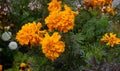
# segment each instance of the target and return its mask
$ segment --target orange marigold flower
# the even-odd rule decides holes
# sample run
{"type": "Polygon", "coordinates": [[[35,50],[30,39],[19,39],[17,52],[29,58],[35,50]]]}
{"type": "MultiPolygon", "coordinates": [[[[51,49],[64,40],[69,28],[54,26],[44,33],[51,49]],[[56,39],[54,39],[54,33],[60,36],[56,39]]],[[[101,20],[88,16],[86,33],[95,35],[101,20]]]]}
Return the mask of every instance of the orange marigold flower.
{"type": "Polygon", "coordinates": [[[2,71],[3,67],[4,66],[0,65],[0,71],[2,71]]]}
{"type": "Polygon", "coordinates": [[[107,33],[102,37],[101,41],[103,42],[107,42],[106,46],[107,45],[108,45],[112,47],[116,44],[120,44],[120,39],[116,37],[116,34],[110,33],[110,35],[108,35],[107,33]]]}
{"type": "Polygon", "coordinates": [[[40,42],[42,46],[42,51],[45,55],[46,57],[52,60],[57,59],[55,58],[59,57],[60,54],[64,52],[65,48],[65,43],[62,41],[60,41],[61,37],[58,33],[59,32],[54,32],[52,36],[51,36],[47,33],[46,32],[45,36],[41,42],[40,42]]]}
{"type": "Polygon", "coordinates": [[[92,6],[95,7],[99,7],[100,5],[97,0],[93,0],[91,3],[92,6]]]}
{"type": "Polygon", "coordinates": [[[91,1],[89,0],[84,0],[84,5],[89,6],[91,5],[91,1]]]}
{"type": "Polygon", "coordinates": [[[75,12],[70,9],[71,8],[66,5],[64,6],[65,10],[63,11],[57,11],[59,10],[51,12],[49,16],[45,19],[45,24],[46,22],[48,29],[49,27],[49,31],[53,31],[55,28],[55,30],[59,30],[61,32],[68,32],[68,31],[73,29],[74,27],[74,18],[75,20],[74,15],[77,15],[78,13],[79,12],[75,12]]]}
{"type": "Polygon", "coordinates": [[[105,0],[107,5],[111,5],[113,1],[114,0],[105,0]]]}
{"type": "Polygon", "coordinates": [[[61,9],[61,1],[53,0],[47,5],[49,5],[48,8],[48,10],[52,12],[52,11],[56,11],[56,10],[60,11],[61,9]]]}
{"type": "Polygon", "coordinates": [[[61,32],[68,32],[69,30],[73,30],[74,26],[75,15],[79,14],[77,13],[79,12],[75,12],[70,9],[70,7],[69,7],[66,5],[64,6],[65,10],[60,12],[60,21],[57,23],[58,25],[57,29],[61,32]]]}
{"type": "Polygon", "coordinates": [[[96,7],[100,6],[100,2],[97,1],[99,0],[84,0],[84,5],[86,5],[88,7],[96,7]]]}
{"type": "Polygon", "coordinates": [[[31,46],[35,45],[39,45],[39,42],[42,40],[43,36],[43,35],[46,31],[45,30],[41,31],[40,30],[42,26],[41,23],[38,22],[36,25],[36,22],[31,22],[33,23],[28,23],[21,27],[23,28],[18,32],[16,36],[16,40],[22,45],[28,45],[30,43],[31,46]]]}
{"type": "Polygon", "coordinates": [[[105,0],[98,0],[98,3],[100,3],[100,5],[104,6],[106,2],[105,0]]]}

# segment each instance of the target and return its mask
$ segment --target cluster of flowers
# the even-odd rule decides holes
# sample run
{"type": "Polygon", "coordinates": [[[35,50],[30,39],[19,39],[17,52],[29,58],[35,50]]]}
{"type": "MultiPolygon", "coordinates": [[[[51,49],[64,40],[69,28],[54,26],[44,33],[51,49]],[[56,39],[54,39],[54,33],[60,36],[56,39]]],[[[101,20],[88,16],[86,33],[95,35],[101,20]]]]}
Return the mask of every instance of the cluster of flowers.
{"type": "Polygon", "coordinates": [[[107,44],[105,45],[108,45],[112,47],[116,44],[120,44],[120,39],[116,37],[116,34],[110,33],[110,34],[109,36],[107,32],[103,37],[102,36],[101,42],[106,42],[107,44]]]}
{"type": "Polygon", "coordinates": [[[64,10],[62,10],[61,1],[53,0],[51,0],[53,1],[48,4],[48,6],[49,4],[48,9],[50,12],[49,16],[45,19],[45,22],[47,26],[48,27],[50,32],[54,30],[54,29],[59,31],[62,32],[68,32],[68,31],[73,29],[74,27],[74,19],[76,14],[77,16],[78,12],[75,12],[71,10],[71,8],[66,5],[64,5],[64,10]]]}
{"type": "MultiPolygon", "coordinates": [[[[42,26],[41,23],[31,22],[33,23],[28,23],[22,26],[22,29],[18,32],[16,36],[16,40],[22,45],[28,45],[32,46],[37,45],[41,45],[42,47],[42,51],[48,59],[51,59],[52,61],[58,57],[59,57],[60,54],[64,52],[65,48],[65,43],[59,39],[61,39],[61,35],[57,32],[54,32],[53,35],[50,36],[46,30],[40,30],[42,26]]],[[[61,1],[53,0],[48,4],[48,6],[49,4],[48,9],[50,12],[49,16],[45,19],[45,23],[49,29],[47,29],[51,32],[53,32],[53,30],[57,30],[61,32],[68,32],[68,31],[73,29],[74,25],[74,19],[75,17],[73,16],[78,14],[78,12],[75,12],[70,9],[71,8],[66,5],[64,5],[64,10],[62,10],[61,1]]]]}
{"type": "Polygon", "coordinates": [[[98,8],[103,12],[107,12],[113,15],[115,14],[114,10],[111,6],[111,5],[113,1],[114,0],[84,0],[84,5],[89,8],[98,8]]]}
{"type": "MultiPolygon", "coordinates": [[[[7,17],[6,19],[8,9],[7,11],[6,8],[8,7],[4,6],[6,7],[2,6],[1,5],[0,14],[0,31],[4,31],[3,32],[0,36],[3,41],[9,41],[11,39],[12,35],[12,34],[9,30],[13,28],[14,26],[14,24],[13,23],[9,23],[7,17]],[[2,10],[2,8],[3,8],[3,9],[2,10]]],[[[9,49],[14,50],[17,48],[17,43],[14,41],[10,41],[8,45],[9,49]]],[[[0,48],[0,50],[1,52],[3,48],[0,48]]]]}
{"type": "Polygon", "coordinates": [[[16,40],[22,45],[29,45],[30,43],[31,47],[37,45],[41,45],[42,46],[42,50],[46,57],[47,57],[52,60],[57,59],[55,58],[59,57],[59,54],[65,51],[64,50],[65,45],[63,41],[60,41],[61,37],[57,32],[54,32],[52,36],[49,35],[46,31],[47,30],[40,30],[42,26],[41,23],[37,22],[39,23],[33,22],[31,23],[25,24],[22,28],[17,34],[16,36],[16,40]]]}

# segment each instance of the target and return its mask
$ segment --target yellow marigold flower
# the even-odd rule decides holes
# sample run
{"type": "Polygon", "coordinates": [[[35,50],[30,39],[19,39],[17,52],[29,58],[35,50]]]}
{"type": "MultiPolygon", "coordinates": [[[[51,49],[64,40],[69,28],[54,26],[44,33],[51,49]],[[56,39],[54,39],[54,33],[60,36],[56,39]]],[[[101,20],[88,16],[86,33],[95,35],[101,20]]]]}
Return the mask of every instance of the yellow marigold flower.
{"type": "Polygon", "coordinates": [[[64,52],[65,48],[65,43],[62,41],[60,41],[61,37],[58,33],[59,32],[54,32],[52,36],[51,36],[47,33],[46,32],[45,36],[41,42],[40,42],[42,46],[42,51],[45,55],[46,57],[52,60],[57,59],[55,58],[59,57],[60,54],[64,52]]]}
{"type": "Polygon", "coordinates": [[[27,64],[26,63],[22,63],[21,62],[20,67],[22,67],[26,68],[27,66],[27,64]]]}
{"type": "Polygon", "coordinates": [[[56,11],[56,10],[60,11],[61,9],[61,1],[53,0],[47,5],[49,5],[48,8],[49,11],[56,11]]]}
{"type": "Polygon", "coordinates": [[[105,11],[112,15],[116,14],[115,13],[114,9],[108,6],[108,7],[105,8],[105,11]]]}
{"type": "Polygon", "coordinates": [[[109,45],[113,47],[115,43],[116,44],[120,44],[120,39],[116,37],[116,34],[110,33],[110,35],[107,45],[109,45]]]}
{"type": "Polygon", "coordinates": [[[30,44],[31,46],[35,45],[39,45],[39,42],[42,40],[43,36],[44,32],[45,34],[45,30],[41,31],[40,30],[42,26],[41,23],[38,22],[36,25],[36,22],[31,22],[33,23],[28,23],[21,27],[23,28],[18,32],[16,36],[16,40],[22,45],[26,45],[30,44]]]}
{"type": "Polygon", "coordinates": [[[55,30],[59,30],[61,32],[68,32],[68,31],[73,29],[74,27],[74,19],[76,18],[73,16],[78,14],[78,12],[75,12],[70,9],[71,8],[66,5],[64,6],[65,10],[63,11],[57,11],[59,10],[51,12],[49,16],[45,19],[45,24],[46,22],[48,29],[49,27],[49,31],[53,31],[55,28],[55,30]]]}
{"type": "Polygon", "coordinates": [[[107,33],[102,37],[101,41],[107,42],[109,38],[108,33],[107,33]]]}
{"type": "Polygon", "coordinates": [[[108,35],[107,33],[102,37],[101,41],[103,42],[107,42],[106,46],[107,45],[108,45],[112,47],[116,44],[120,44],[120,39],[116,37],[116,34],[110,33],[110,35],[108,35]]]}

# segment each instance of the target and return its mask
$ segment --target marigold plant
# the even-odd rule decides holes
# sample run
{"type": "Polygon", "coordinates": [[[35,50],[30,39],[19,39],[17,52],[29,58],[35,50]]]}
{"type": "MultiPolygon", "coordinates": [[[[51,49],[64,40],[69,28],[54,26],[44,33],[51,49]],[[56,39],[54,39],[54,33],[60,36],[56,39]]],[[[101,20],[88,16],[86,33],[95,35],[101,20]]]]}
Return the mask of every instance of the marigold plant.
{"type": "Polygon", "coordinates": [[[30,43],[31,46],[35,45],[39,45],[39,42],[42,40],[43,36],[44,32],[45,34],[45,30],[41,31],[40,30],[42,26],[41,23],[37,22],[39,23],[33,22],[32,23],[28,23],[22,26],[22,29],[18,32],[16,36],[16,40],[22,45],[28,45],[30,43]]]}
{"type": "Polygon", "coordinates": [[[60,54],[64,52],[65,48],[65,43],[62,41],[60,41],[61,37],[58,33],[59,32],[54,32],[52,36],[51,36],[47,33],[46,32],[45,36],[41,42],[40,42],[42,46],[42,51],[45,55],[46,57],[52,60],[57,59],[55,58],[59,57],[60,54]]]}
{"type": "Polygon", "coordinates": [[[102,42],[106,42],[107,44],[105,45],[108,45],[112,47],[116,44],[120,44],[120,39],[116,37],[116,34],[110,33],[110,34],[109,36],[107,32],[102,38],[101,40],[102,42]]]}
{"type": "Polygon", "coordinates": [[[113,8],[111,7],[113,0],[84,0],[84,5],[89,9],[93,8],[97,8],[101,10],[102,12],[106,12],[112,15],[114,15],[114,13],[115,13],[113,8]]]}
{"type": "Polygon", "coordinates": [[[84,4],[89,7],[91,6],[92,7],[98,7],[107,5],[111,5],[113,1],[114,0],[84,0],[84,4]]]}
{"type": "Polygon", "coordinates": [[[117,36],[118,33],[119,37],[120,37],[120,20],[119,5],[116,5],[116,1],[114,0],[0,0],[0,44],[0,71],[55,71],[105,71],[107,70],[112,71],[112,70],[116,71],[120,71],[120,40],[117,36]],[[34,21],[41,21],[41,23],[39,22],[31,22],[34,21]],[[103,43],[101,46],[100,42],[103,43]],[[109,32],[114,32],[112,33],[107,33],[109,32]],[[110,47],[111,48],[106,48],[106,47],[110,47]]]}

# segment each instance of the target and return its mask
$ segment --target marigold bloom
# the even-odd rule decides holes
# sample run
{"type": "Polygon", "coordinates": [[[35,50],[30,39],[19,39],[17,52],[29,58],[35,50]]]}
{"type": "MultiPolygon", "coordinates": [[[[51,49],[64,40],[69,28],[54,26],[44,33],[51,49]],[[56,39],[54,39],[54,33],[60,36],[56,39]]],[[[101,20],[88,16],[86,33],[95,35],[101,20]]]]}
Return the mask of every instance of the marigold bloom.
{"type": "Polygon", "coordinates": [[[97,0],[93,0],[91,3],[92,6],[95,7],[99,7],[100,6],[100,2],[99,4],[97,0]]]}
{"type": "Polygon", "coordinates": [[[84,0],[84,5],[86,5],[88,7],[99,7],[101,5],[99,1],[98,3],[98,0],[84,0]]]}
{"type": "Polygon", "coordinates": [[[107,42],[106,46],[107,45],[108,45],[112,47],[116,44],[120,44],[120,39],[116,37],[116,34],[110,33],[110,34],[109,36],[107,32],[102,38],[101,41],[103,42],[107,42]]]}
{"type": "Polygon", "coordinates": [[[45,34],[45,30],[41,31],[40,30],[42,26],[41,23],[38,22],[37,24],[34,22],[30,23],[28,23],[21,27],[23,28],[18,32],[16,36],[16,40],[22,45],[26,45],[30,44],[31,46],[35,45],[39,45],[39,42],[42,40],[43,36],[44,32],[45,34]]]}
{"type": "Polygon", "coordinates": [[[4,66],[0,65],[0,71],[2,71],[3,67],[4,66]]]}
{"type": "Polygon", "coordinates": [[[109,39],[108,33],[107,33],[102,37],[101,41],[107,42],[109,39]]]}
{"type": "Polygon", "coordinates": [[[49,11],[56,11],[56,10],[60,11],[61,9],[61,1],[53,0],[47,5],[49,5],[48,8],[49,11]]]}
{"type": "Polygon", "coordinates": [[[27,64],[26,63],[22,63],[21,62],[20,67],[22,67],[26,68],[27,66],[27,64]]]}
{"type": "Polygon", "coordinates": [[[105,0],[107,5],[111,5],[113,1],[114,0],[105,0]]]}
{"type": "Polygon", "coordinates": [[[75,12],[70,9],[70,7],[69,7],[66,5],[64,6],[65,10],[60,12],[61,18],[60,16],[60,21],[58,23],[58,28],[57,29],[61,32],[68,32],[69,30],[73,30],[74,26],[75,15],[79,14],[77,13],[79,12],[75,12]]]}
{"type": "Polygon", "coordinates": [[[64,11],[60,11],[56,10],[57,11],[50,12],[49,16],[45,19],[45,24],[46,22],[48,29],[49,27],[49,31],[53,31],[55,28],[55,30],[59,30],[61,32],[68,32],[68,31],[73,29],[74,27],[74,19],[76,18],[73,16],[78,14],[78,12],[75,12],[70,9],[71,8],[66,5],[64,6],[65,10],[64,11]]]}
{"type": "Polygon", "coordinates": [[[105,10],[107,12],[112,15],[116,14],[115,13],[114,9],[110,7],[106,7],[105,10]]]}
{"type": "Polygon", "coordinates": [[[57,59],[55,58],[59,57],[60,54],[64,52],[65,48],[65,43],[62,41],[60,41],[61,37],[58,33],[59,32],[54,32],[52,36],[51,36],[47,33],[46,32],[45,36],[41,42],[40,42],[42,46],[42,51],[45,55],[46,57],[52,60],[57,59]]]}
{"type": "Polygon", "coordinates": [[[84,5],[88,6],[88,8],[91,4],[91,1],[89,0],[84,0],[84,5]]]}
{"type": "Polygon", "coordinates": [[[103,6],[105,5],[106,1],[104,0],[98,0],[99,4],[103,6]]]}

